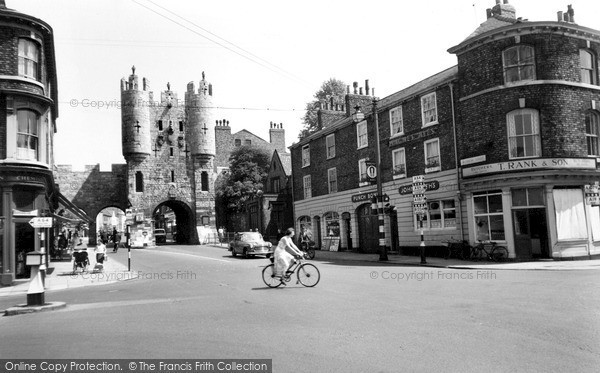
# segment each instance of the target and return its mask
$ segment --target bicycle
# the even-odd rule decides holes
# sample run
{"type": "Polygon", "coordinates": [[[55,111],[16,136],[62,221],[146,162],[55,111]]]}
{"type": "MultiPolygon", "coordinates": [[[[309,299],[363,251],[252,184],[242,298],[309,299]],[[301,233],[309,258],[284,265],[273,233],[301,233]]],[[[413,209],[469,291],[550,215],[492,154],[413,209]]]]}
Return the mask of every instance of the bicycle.
{"type": "Polygon", "coordinates": [[[479,243],[472,247],[470,256],[472,260],[476,261],[485,258],[488,260],[497,262],[502,261],[508,258],[508,251],[506,247],[502,246],[497,246],[497,242],[485,242],[479,241],[479,243]]]}
{"type": "Polygon", "coordinates": [[[314,242],[310,241],[304,241],[300,243],[300,250],[307,254],[308,259],[314,259],[315,255],[315,253],[314,242]]]}
{"type": "Polygon", "coordinates": [[[262,277],[264,282],[268,287],[273,288],[279,287],[281,285],[285,282],[289,282],[293,274],[297,271],[297,284],[299,283],[306,287],[314,287],[320,281],[320,273],[317,267],[310,263],[304,263],[301,259],[297,259],[295,263],[287,270],[283,278],[275,275],[275,267],[273,263],[270,264],[265,267],[262,272],[262,277]]]}
{"type": "Polygon", "coordinates": [[[468,242],[469,241],[454,239],[452,237],[446,241],[442,241],[442,244],[448,248],[448,250],[445,256],[445,259],[449,259],[450,257],[454,257],[463,260],[469,257],[472,249],[468,242]]]}

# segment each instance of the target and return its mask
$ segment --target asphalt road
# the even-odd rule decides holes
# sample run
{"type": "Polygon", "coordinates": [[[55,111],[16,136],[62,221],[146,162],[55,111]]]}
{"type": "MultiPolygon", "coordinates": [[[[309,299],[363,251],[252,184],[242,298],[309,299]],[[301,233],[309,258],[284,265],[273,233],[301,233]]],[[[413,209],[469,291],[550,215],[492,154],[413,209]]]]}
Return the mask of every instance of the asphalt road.
{"type": "MultiPolygon", "coordinates": [[[[600,287],[597,270],[565,271],[481,271],[392,266],[378,263],[325,262],[314,260],[321,272],[321,281],[315,288],[305,288],[293,281],[285,288],[268,289],[261,280],[262,267],[269,262],[263,258],[247,259],[231,257],[225,248],[206,246],[162,246],[158,248],[132,251],[132,270],[138,274],[138,278],[113,284],[46,293],[46,301],[67,301],[67,309],[48,312],[0,318],[0,349],[2,358],[101,358],[273,359],[273,372],[369,372],[442,371],[446,372],[515,371],[597,372],[600,365],[600,287]]],[[[127,250],[121,250],[110,259],[127,262],[127,250]]],[[[0,306],[22,303],[23,299],[2,298],[0,306]]]]}

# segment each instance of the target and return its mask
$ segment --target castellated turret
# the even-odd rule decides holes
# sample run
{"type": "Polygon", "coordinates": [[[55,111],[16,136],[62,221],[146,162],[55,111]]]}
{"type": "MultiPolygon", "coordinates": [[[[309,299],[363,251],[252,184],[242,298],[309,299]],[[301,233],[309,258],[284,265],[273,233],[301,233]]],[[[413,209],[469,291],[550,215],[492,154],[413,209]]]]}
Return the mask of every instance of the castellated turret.
{"type": "Polygon", "coordinates": [[[197,92],[193,81],[188,83],[185,97],[185,101],[188,123],[186,135],[192,156],[203,159],[210,159],[214,157],[215,153],[214,120],[213,116],[212,85],[205,80],[204,71],[197,92]]]}
{"type": "Polygon", "coordinates": [[[127,161],[131,160],[142,161],[150,155],[151,151],[150,118],[150,110],[149,112],[150,100],[149,85],[144,77],[141,87],[138,81],[138,77],[135,73],[135,67],[133,67],[132,72],[127,81],[125,78],[121,79],[121,107],[122,119],[121,123],[122,129],[122,149],[123,155],[127,161]]]}

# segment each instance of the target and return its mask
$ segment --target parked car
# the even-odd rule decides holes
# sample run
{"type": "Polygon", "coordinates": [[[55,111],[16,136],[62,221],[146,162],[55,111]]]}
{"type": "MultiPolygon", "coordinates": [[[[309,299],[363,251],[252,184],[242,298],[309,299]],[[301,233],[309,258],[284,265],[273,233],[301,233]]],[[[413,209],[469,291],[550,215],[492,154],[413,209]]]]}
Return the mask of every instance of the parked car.
{"type": "Polygon", "coordinates": [[[273,253],[273,248],[271,243],[265,241],[260,233],[256,232],[240,232],[235,234],[234,239],[229,245],[229,250],[233,256],[240,254],[247,258],[256,255],[264,255],[269,259],[273,253]]]}
{"type": "Polygon", "coordinates": [[[164,229],[155,229],[154,234],[155,242],[158,243],[166,243],[166,233],[164,229]]]}

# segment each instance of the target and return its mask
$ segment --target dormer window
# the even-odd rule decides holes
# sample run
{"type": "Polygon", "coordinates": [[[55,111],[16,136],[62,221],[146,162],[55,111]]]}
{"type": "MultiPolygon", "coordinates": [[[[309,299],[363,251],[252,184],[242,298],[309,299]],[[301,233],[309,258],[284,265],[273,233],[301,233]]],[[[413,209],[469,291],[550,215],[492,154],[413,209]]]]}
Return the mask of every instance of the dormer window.
{"type": "Polygon", "coordinates": [[[503,57],[504,75],[505,83],[509,83],[526,80],[535,80],[535,57],[534,50],[532,47],[524,45],[519,45],[505,50],[503,53],[503,57]]]}

